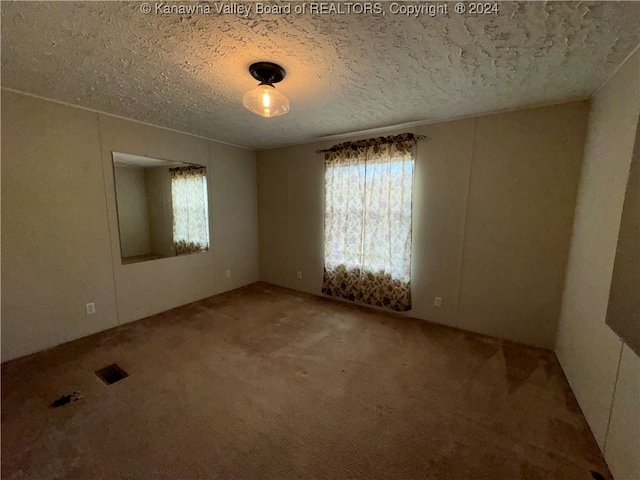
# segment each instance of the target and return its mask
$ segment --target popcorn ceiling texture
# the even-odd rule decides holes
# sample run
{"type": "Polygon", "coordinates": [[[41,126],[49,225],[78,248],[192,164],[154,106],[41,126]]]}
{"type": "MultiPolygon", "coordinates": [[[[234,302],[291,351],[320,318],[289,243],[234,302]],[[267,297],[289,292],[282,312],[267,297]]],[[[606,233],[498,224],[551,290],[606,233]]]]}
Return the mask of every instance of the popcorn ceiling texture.
{"type": "Polygon", "coordinates": [[[255,149],[308,141],[326,136],[416,121],[430,121],[589,97],[640,42],[640,2],[567,2],[499,3],[500,14],[475,16],[454,14],[451,2],[449,15],[410,17],[390,14],[389,3],[383,4],[387,15],[248,15],[142,15],[136,2],[2,2],[2,86],[255,149]],[[247,71],[252,61],[279,62],[287,71],[286,79],[276,87],[291,100],[291,113],[266,120],[242,108],[242,95],[258,84],[247,71]]]}

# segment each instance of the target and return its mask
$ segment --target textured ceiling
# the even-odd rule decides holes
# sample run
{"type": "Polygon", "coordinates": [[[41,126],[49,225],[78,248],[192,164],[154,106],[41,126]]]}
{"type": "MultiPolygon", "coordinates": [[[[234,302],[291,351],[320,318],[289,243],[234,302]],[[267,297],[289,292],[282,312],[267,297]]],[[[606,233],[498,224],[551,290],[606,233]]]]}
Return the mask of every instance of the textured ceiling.
{"type": "Polygon", "coordinates": [[[170,167],[175,167],[182,166],[187,164],[180,162],[176,162],[132,154],[116,152],[113,152],[113,163],[117,166],[137,168],[170,167]]]}
{"type": "Polygon", "coordinates": [[[248,16],[215,13],[217,6],[231,6],[231,2],[170,3],[166,5],[210,5],[214,14],[141,14],[139,2],[2,2],[2,85],[18,90],[255,149],[309,141],[321,137],[410,122],[431,121],[589,97],[636,47],[640,38],[640,3],[634,2],[499,2],[499,14],[478,15],[456,14],[450,2],[448,15],[410,17],[391,13],[391,3],[383,2],[384,15],[350,14],[256,15],[255,10],[248,16]],[[291,100],[291,113],[267,120],[242,108],[242,95],[257,84],[246,68],[255,61],[275,61],[288,70],[286,79],[276,87],[291,100]]]}

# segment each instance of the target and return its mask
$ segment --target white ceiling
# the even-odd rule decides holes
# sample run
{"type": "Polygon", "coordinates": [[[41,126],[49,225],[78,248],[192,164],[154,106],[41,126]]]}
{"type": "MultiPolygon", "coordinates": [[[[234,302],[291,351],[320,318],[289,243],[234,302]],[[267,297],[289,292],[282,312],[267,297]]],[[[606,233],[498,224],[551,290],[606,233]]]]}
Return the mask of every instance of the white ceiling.
{"type": "Polygon", "coordinates": [[[325,15],[251,15],[247,17],[213,14],[179,15],[141,14],[139,2],[2,2],[2,85],[6,87],[250,148],[259,149],[314,140],[321,137],[419,121],[432,121],[589,97],[640,43],[640,2],[500,2],[498,15],[458,15],[450,2],[448,15],[411,17],[390,14],[390,2],[382,2],[386,15],[329,14],[325,15]],[[275,61],[287,69],[287,77],[276,88],[291,100],[291,113],[267,120],[242,108],[242,95],[257,84],[246,69],[254,61],[275,61]]]}

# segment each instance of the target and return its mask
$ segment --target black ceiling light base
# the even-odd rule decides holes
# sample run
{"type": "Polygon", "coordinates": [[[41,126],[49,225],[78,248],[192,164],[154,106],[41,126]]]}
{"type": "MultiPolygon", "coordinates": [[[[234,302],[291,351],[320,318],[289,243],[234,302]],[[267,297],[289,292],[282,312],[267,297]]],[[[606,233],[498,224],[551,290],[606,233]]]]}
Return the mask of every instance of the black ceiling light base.
{"type": "Polygon", "coordinates": [[[280,66],[274,63],[268,62],[258,62],[250,65],[249,70],[252,76],[263,84],[272,85],[273,83],[277,83],[283,80],[286,74],[285,70],[280,66]]]}

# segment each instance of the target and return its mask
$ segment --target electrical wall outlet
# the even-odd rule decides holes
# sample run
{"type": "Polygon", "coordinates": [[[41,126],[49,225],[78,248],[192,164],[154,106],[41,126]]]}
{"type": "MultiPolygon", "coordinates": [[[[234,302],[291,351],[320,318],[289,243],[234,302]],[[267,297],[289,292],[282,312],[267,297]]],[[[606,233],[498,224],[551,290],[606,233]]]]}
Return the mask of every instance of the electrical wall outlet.
{"type": "Polygon", "coordinates": [[[301,271],[297,271],[296,275],[297,279],[302,279],[302,273],[301,271]]]}
{"type": "Polygon", "coordinates": [[[435,297],[434,306],[437,307],[441,307],[442,305],[442,297],[435,297]]]}
{"type": "Polygon", "coordinates": [[[86,310],[86,314],[89,315],[93,314],[96,312],[95,303],[87,303],[85,306],[86,310]]]}
{"type": "Polygon", "coordinates": [[[229,278],[231,277],[231,270],[229,269],[230,270],[226,270],[226,277],[229,278]]]}

